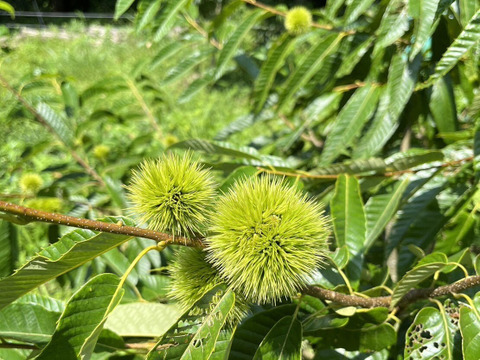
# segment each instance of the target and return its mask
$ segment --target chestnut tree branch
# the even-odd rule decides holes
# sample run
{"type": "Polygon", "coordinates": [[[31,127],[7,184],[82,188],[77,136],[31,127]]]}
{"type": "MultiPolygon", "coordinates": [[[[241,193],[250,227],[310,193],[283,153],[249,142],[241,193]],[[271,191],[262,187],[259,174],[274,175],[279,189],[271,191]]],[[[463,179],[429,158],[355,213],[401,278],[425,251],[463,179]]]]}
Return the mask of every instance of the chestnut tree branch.
{"type": "Polygon", "coordinates": [[[195,247],[205,247],[201,239],[189,239],[179,236],[173,236],[169,234],[141,228],[102,222],[88,219],[84,219],[61,214],[47,212],[25,207],[7,202],[0,201],[0,211],[18,216],[21,219],[30,222],[44,222],[80,228],[109,233],[140,237],[154,240],[157,242],[164,241],[168,244],[174,244],[195,247]]]}
{"type": "MultiPolygon", "coordinates": [[[[201,239],[190,239],[141,228],[108,223],[88,219],[84,219],[55,213],[46,212],[2,201],[0,201],[0,211],[10,215],[18,216],[21,220],[52,223],[103,232],[145,238],[154,240],[158,242],[163,241],[170,244],[201,248],[205,248],[205,245],[201,239]]],[[[346,306],[353,306],[365,308],[384,307],[390,307],[391,303],[391,296],[365,297],[345,294],[322,288],[317,286],[312,285],[304,288],[303,293],[320,299],[329,301],[346,306]]],[[[452,294],[459,293],[467,289],[480,285],[480,276],[470,276],[455,283],[434,288],[412,289],[402,298],[398,305],[399,308],[404,308],[410,304],[423,299],[434,298],[452,294]]]]}

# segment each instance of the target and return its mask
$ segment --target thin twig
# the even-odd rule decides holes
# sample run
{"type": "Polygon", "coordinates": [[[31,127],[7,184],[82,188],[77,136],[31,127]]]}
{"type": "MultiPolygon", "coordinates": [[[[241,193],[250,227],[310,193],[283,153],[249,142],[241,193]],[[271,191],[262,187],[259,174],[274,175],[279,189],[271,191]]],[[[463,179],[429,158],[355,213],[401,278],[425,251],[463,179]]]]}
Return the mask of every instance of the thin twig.
{"type": "MultiPolygon", "coordinates": [[[[411,170],[411,169],[387,172],[370,175],[360,175],[354,174],[358,178],[385,177],[393,177],[402,175],[408,173],[415,173],[428,170],[435,169],[450,167],[455,166],[459,164],[473,160],[473,157],[465,158],[444,163],[425,168],[421,168],[416,170],[411,170]]],[[[257,167],[258,170],[269,174],[285,176],[289,177],[317,179],[335,179],[344,174],[332,174],[322,175],[312,174],[304,172],[287,172],[276,170],[268,169],[261,167],[257,167]]]]}
{"type": "Polygon", "coordinates": [[[206,30],[201,27],[195,20],[188,15],[189,14],[184,13],[183,15],[184,17],[191,26],[196,30],[204,37],[209,40],[210,44],[220,50],[223,48],[222,44],[218,43],[215,39],[209,37],[209,36],[206,30]]]}
{"type": "MultiPolygon", "coordinates": [[[[264,4],[255,0],[241,0],[244,2],[259,8],[276,15],[284,17],[286,16],[286,12],[280,11],[274,8],[264,4]]],[[[332,30],[334,26],[321,24],[316,23],[312,23],[312,27],[319,28],[319,29],[332,30]]]]}
{"type": "Polygon", "coordinates": [[[79,165],[83,167],[86,171],[90,175],[103,186],[105,186],[105,183],[99,174],[69,146],[63,142],[56,132],[48,123],[44,118],[34,107],[30,105],[22,95],[14,89],[4,77],[0,75],[0,84],[13,94],[16,98],[45,128],[62,142],[69,151],[72,156],[79,165]]]}
{"type": "Polygon", "coordinates": [[[153,113],[152,112],[145,101],[144,97],[142,96],[134,82],[131,79],[125,78],[125,80],[131,91],[134,96],[140,105],[142,109],[146,115],[155,131],[161,135],[162,135],[162,132],[153,113]]]}
{"type": "Polygon", "coordinates": [[[151,230],[134,227],[108,223],[87,219],[78,218],[61,214],[47,212],[25,207],[7,202],[0,201],[0,211],[19,216],[23,219],[30,221],[52,223],[97,231],[151,239],[159,242],[164,241],[168,244],[173,244],[194,247],[205,247],[201,239],[188,239],[184,237],[172,235],[151,230]]]}

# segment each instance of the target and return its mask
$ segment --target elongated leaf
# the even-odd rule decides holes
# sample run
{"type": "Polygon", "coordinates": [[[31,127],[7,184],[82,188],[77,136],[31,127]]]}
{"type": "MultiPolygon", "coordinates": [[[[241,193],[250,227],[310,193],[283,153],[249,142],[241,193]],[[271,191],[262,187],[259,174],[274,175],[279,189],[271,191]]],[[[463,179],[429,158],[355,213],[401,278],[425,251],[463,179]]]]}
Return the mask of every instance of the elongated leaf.
{"type": "Polygon", "coordinates": [[[252,115],[254,114],[243,115],[237,118],[222,129],[218,133],[215,137],[215,140],[222,141],[226,140],[229,137],[234,134],[242,131],[248,128],[257,122],[267,121],[273,117],[273,112],[269,111],[264,111],[257,116],[252,115]]]}
{"type": "Polygon", "coordinates": [[[403,0],[391,0],[386,9],[379,27],[376,32],[377,34],[377,38],[375,42],[374,55],[378,53],[384,48],[392,44],[402,36],[409,29],[409,18],[407,1],[403,0]]]}
{"type": "Polygon", "coordinates": [[[268,52],[266,61],[262,65],[260,72],[255,82],[252,97],[254,100],[254,105],[255,113],[259,114],[264,105],[275,78],[275,76],[283,64],[285,59],[293,48],[294,38],[287,33],[280,37],[279,37],[268,52]]]}
{"type": "Polygon", "coordinates": [[[255,24],[265,13],[261,10],[257,10],[247,14],[242,20],[228,40],[225,44],[220,52],[219,56],[215,75],[215,79],[219,79],[224,74],[226,69],[229,62],[233,57],[241,42],[245,37],[249,31],[255,24]]]}
{"type": "Polygon", "coordinates": [[[208,75],[207,76],[194,80],[189,86],[180,96],[177,103],[181,104],[189,102],[193,97],[206,87],[210,85],[213,81],[213,77],[212,77],[208,75]]]}
{"type": "Polygon", "coordinates": [[[436,161],[442,161],[444,157],[442,152],[437,150],[433,150],[415,149],[415,148],[404,152],[395,154],[384,160],[389,171],[399,171],[411,169],[420,165],[421,165],[436,161]]]}
{"type": "Polygon", "coordinates": [[[417,0],[417,6],[419,10],[418,15],[415,19],[415,27],[414,31],[415,41],[410,55],[410,59],[413,59],[422,49],[425,43],[434,31],[435,27],[433,26],[435,19],[435,17],[440,0],[417,0]]]}
{"type": "Polygon", "coordinates": [[[381,96],[378,108],[372,123],[365,134],[361,139],[358,145],[355,149],[354,158],[368,158],[374,156],[387,142],[394,133],[398,127],[398,120],[409,100],[414,90],[420,68],[421,61],[421,57],[417,56],[410,64],[400,55],[396,55],[392,60],[389,70],[387,88],[381,96]]]}
{"type": "Polygon", "coordinates": [[[335,75],[336,78],[340,78],[347,75],[351,74],[355,67],[366,53],[374,41],[376,39],[372,36],[368,36],[361,34],[356,34],[347,40],[349,43],[344,55],[342,58],[342,63],[335,75]]]}
{"type": "Polygon", "coordinates": [[[154,36],[154,41],[158,42],[170,31],[174,24],[176,19],[177,14],[186,6],[189,0],[178,0],[176,1],[168,1],[167,4],[163,10],[159,20],[160,24],[154,36]]]}
{"type": "Polygon", "coordinates": [[[14,302],[17,304],[23,304],[38,305],[42,307],[51,312],[63,313],[65,305],[63,301],[59,300],[49,297],[42,296],[37,294],[26,294],[14,302]]]}
{"type": "Polygon", "coordinates": [[[474,136],[474,168],[477,172],[477,178],[478,178],[480,171],[480,120],[477,120],[474,136]]]}
{"type": "Polygon", "coordinates": [[[436,80],[447,74],[458,62],[477,42],[480,38],[480,10],[478,10],[471,19],[465,28],[449,47],[435,67],[435,71],[425,83],[421,87],[431,86],[436,80]]]}
{"type": "Polygon", "coordinates": [[[338,47],[345,34],[331,34],[321,40],[314,46],[310,49],[300,61],[298,66],[285,82],[286,83],[282,86],[283,91],[280,95],[278,103],[278,111],[281,112],[285,110],[289,105],[291,101],[299,89],[305,85],[325,64],[325,60],[333,54],[338,48],[338,47]]]}
{"type": "Polygon", "coordinates": [[[406,343],[404,355],[404,359],[408,360],[419,359],[446,359],[453,360],[453,347],[454,333],[456,330],[447,317],[447,315],[432,307],[427,307],[420,310],[416,316],[414,321],[408,329],[406,337],[406,343]]]}
{"type": "Polygon", "coordinates": [[[330,0],[326,2],[325,11],[326,16],[331,20],[334,20],[338,11],[345,1],[346,0],[330,0]]]}
{"type": "Polygon", "coordinates": [[[368,173],[381,173],[385,172],[387,165],[383,159],[377,158],[370,158],[372,159],[360,160],[349,160],[342,163],[336,163],[323,167],[316,168],[310,171],[311,174],[316,175],[326,175],[347,174],[354,175],[368,173]]]}
{"type": "Polygon", "coordinates": [[[279,320],[294,313],[296,306],[294,305],[281,305],[268,310],[257,313],[240,324],[234,334],[229,357],[230,360],[252,360],[258,347],[271,329],[279,320]]]}
{"type": "Polygon", "coordinates": [[[0,278],[10,275],[13,271],[15,267],[16,262],[18,258],[18,242],[17,231],[13,224],[3,220],[0,220],[0,278]]]}
{"type": "Polygon", "coordinates": [[[154,70],[158,68],[165,60],[175,55],[186,48],[192,46],[192,42],[184,40],[182,41],[176,41],[168,44],[160,49],[158,52],[153,58],[150,64],[150,70],[154,70]]]}
{"type": "Polygon", "coordinates": [[[418,284],[446,266],[448,259],[444,253],[432,253],[421,260],[412,270],[408,271],[405,275],[396,285],[393,292],[391,306],[395,307],[404,295],[418,284]]]}
{"type": "Polygon", "coordinates": [[[321,161],[322,166],[328,165],[348,147],[352,144],[353,140],[359,135],[362,129],[374,112],[376,108],[380,92],[380,88],[370,84],[357,90],[351,97],[338,115],[326,140],[322,154],[321,161]]]}
{"type": "Polygon", "coordinates": [[[435,82],[433,86],[432,93],[429,106],[439,132],[453,132],[457,130],[457,115],[453,90],[450,79],[447,76],[435,82]]]}
{"type": "MultiPolygon", "coordinates": [[[[85,342],[95,329],[99,323],[103,321],[109,310],[111,301],[116,293],[120,280],[118,277],[112,274],[102,274],[93,278],[74,294],[67,304],[65,309],[59,321],[56,329],[50,341],[37,358],[37,360],[71,359],[75,359],[79,357],[85,342]]],[[[119,302],[121,296],[114,300],[119,302]]]]}
{"type": "Polygon", "coordinates": [[[151,23],[154,18],[160,9],[161,4],[163,0],[155,0],[150,3],[150,4],[143,14],[143,15],[136,26],[136,30],[139,32],[140,31],[144,28],[150,23],[151,23]]]}
{"type": "Polygon", "coordinates": [[[233,308],[235,301],[235,294],[229,289],[222,297],[210,314],[205,318],[202,324],[190,342],[184,354],[182,355],[181,360],[193,360],[208,359],[213,352],[216,341],[229,313],[233,308]]]}
{"type": "Polygon", "coordinates": [[[45,103],[39,103],[36,108],[36,110],[42,117],[45,121],[47,125],[63,143],[67,146],[72,146],[74,138],[74,129],[72,123],[55,112],[50,106],[45,103]]]}
{"type": "Polygon", "coordinates": [[[192,139],[176,143],[169,148],[186,148],[207,153],[208,154],[226,155],[231,156],[244,158],[256,160],[260,160],[261,155],[256,149],[249,147],[238,147],[228,143],[224,142],[216,142],[198,139],[192,139]]]}
{"type": "Polygon", "coordinates": [[[58,318],[60,317],[60,313],[47,310],[43,306],[36,304],[18,303],[14,303],[4,308],[0,312],[0,338],[9,339],[33,343],[47,343],[54,332],[58,318]]]}
{"type": "Polygon", "coordinates": [[[460,16],[461,24],[464,26],[466,26],[475,13],[480,7],[480,4],[478,0],[460,0],[459,2],[458,0],[460,16]]]}
{"type": "Polygon", "coordinates": [[[117,20],[118,20],[120,16],[126,12],[130,7],[133,4],[134,0],[117,0],[116,3],[115,8],[114,19],[117,20]]]}
{"type": "Polygon", "coordinates": [[[177,65],[172,68],[167,74],[166,78],[162,81],[162,85],[167,85],[179,80],[204,61],[208,59],[209,56],[213,53],[213,49],[207,49],[202,51],[196,52],[190,56],[189,56],[184,59],[177,65]]]}
{"type": "Polygon", "coordinates": [[[15,11],[13,7],[8,2],[4,1],[0,1],[0,10],[3,10],[9,13],[10,14],[12,19],[16,18],[15,17],[15,11]]]}
{"type": "Polygon", "coordinates": [[[254,360],[268,359],[289,360],[301,360],[302,326],[298,320],[292,316],[286,316],[276,323],[268,333],[255,353],[254,360]]]}
{"type": "MultiPolygon", "coordinates": [[[[4,307],[18,298],[46,282],[76,268],[126,241],[129,237],[122,235],[116,235],[105,233],[97,233],[89,230],[79,229],[67,234],[58,242],[44,249],[36,256],[19,269],[12,275],[0,280],[0,292],[2,295],[0,298],[0,309],[4,307]]],[[[124,224],[130,226],[135,225],[131,221],[124,219],[124,224]]],[[[111,222],[116,223],[119,219],[113,218],[106,219],[111,222]]]]}
{"type": "Polygon", "coordinates": [[[408,178],[401,182],[397,182],[393,187],[391,191],[386,194],[379,195],[371,197],[369,199],[365,206],[367,224],[366,249],[370,248],[389,222],[390,222],[397,210],[405,190],[409,182],[408,178]]]}
{"type": "Polygon", "coordinates": [[[176,305],[142,302],[138,303],[123,304],[116,307],[108,318],[105,324],[105,328],[113,331],[119,335],[125,337],[158,337],[163,335],[173,325],[177,322],[183,313],[176,305]]]}
{"type": "Polygon", "coordinates": [[[374,1],[375,0],[353,0],[351,1],[350,1],[346,9],[343,19],[345,25],[348,25],[353,22],[367,10],[368,10],[374,1]]]}
{"type": "Polygon", "coordinates": [[[459,323],[462,336],[462,343],[463,355],[465,360],[475,360],[480,352],[480,312],[479,314],[480,306],[480,297],[478,292],[473,300],[475,307],[471,308],[463,305],[460,309],[460,319],[459,323]]]}
{"type": "Polygon", "coordinates": [[[363,262],[365,241],[366,241],[366,219],[359,186],[358,181],[353,177],[346,175],[342,175],[338,177],[335,187],[335,193],[331,201],[330,206],[334,229],[335,236],[338,248],[347,245],[350,256],[350,261],[347,267],[347,272],[351,280],[358,280],[360,275],[363,262]]]}

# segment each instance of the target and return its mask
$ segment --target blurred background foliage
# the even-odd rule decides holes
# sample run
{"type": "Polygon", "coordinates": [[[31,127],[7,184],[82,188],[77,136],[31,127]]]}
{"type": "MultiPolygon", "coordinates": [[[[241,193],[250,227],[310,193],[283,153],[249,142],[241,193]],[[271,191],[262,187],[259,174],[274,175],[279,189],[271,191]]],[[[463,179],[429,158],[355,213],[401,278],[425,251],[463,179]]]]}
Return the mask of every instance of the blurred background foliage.
{"type": "MultiPolygon", "coordinates": [[[[480,241],[478,165],[480,151],[479,112],[480,2],[476,0],[380,0],[266,1],[254,7],[254,1],[238,0],[167,1],[151,0],[85,1],[79,2],[37,1],[37,10],[30,1],[11,2],[17,11],[67,11],[112,12],[115,16],[130,15],[98,30],[93,20],[76,20],[61,28],[48,26],[36,36],[27,36],[25,32],[2,28],[0,63],[0,102],[0,199],[80,217],[130,216],[123,185],[128,183],[132,172],[144,158],[157,158],[164,152],[191,149],[213,170],[223,192],[237,179],[269,172],[287,178],[326,205],[333,218],[332,264],[314,278],[315,284],[342,292],[355,291],[367,296],[387,295],[389,291],[402,295],[398,283],[412,287],[448,284],[478,272],[480,241]],[[287,35],[283,25],[285,12],[294,5],[305,5],[313,14],[314,26],[300,36],[287,35]],[[29,173],[39,174],[44,182],[37,193],[27,193],[20,188],[20,178],[29,173]],[[407,276],[439,263],[446,265],[413,282],[407,276]],[[345,210],[352,203],[353,213],[345,210]]],[[[342,311],[310,298],[302,308],[305,358],[371,359],[436,358],[454,359],[462,349],[465,359],[476,359],[459,339],[459,326],[450,330],[439,325],[434,334],[438,342],[458,341],[452,348],[436,347],[428,339],[412,344],[417,322],[426,318],[438,325],[448,314],[459,316],[459,301],[432,308],[421,303],[404,311],[399,318],[373,312],[366,323],[361,313],[342,311]]],[[[140,250],[153,242],[137,238],[41,286],[38,293],[61,304],[95,275],[109,272],[121,276],[140,250]]],[[[37,252],[73,229],[55,225],[33,224],[17,227],[5,221],[0,222],[1,276],[9,275],[37,252]]],[[[167,303],[168,267],[174,252],[170,249],[147,256],[127,287],[123,301],[136,303],[140,295],[147,301],[167,303]]],[[[273,317],[274,323],[290,313],[286,308],[273,317]]],[[[231,358],[242,352],[233,341],[231,358]]],[[[245,321],[243,331],[255,326],[254,320],[245,321]]],[[[19,20],[1,17],[4,24],[19,20]]]]}

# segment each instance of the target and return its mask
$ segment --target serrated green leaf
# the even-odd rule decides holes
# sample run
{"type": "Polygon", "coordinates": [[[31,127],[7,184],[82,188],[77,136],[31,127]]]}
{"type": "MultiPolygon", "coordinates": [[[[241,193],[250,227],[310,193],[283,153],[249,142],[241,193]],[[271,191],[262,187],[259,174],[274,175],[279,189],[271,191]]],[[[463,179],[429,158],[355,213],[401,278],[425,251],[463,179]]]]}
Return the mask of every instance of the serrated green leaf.
{"type": "Polygon", "coordinates": [[[477,172],[478,175],[480,172],[480,122],[478,119],[477,121],[474,136],[474,168],[477,172]]]}
{"type": "Polygon", "coordinates": [[[258,348],[253,359],[258,360],[264,359],[265,360],[301,360],[302,326],[300,322],[293,316],[286,316],[277,322],[271,329],[261,343],[258,348]]]}
{"type": "MultiPolygon", "coordinates": [[[[117,288],[120,282],[120,278],[112,274],[102,274],[93,278],[74,294],[68,302],[49,343],[44,347],[36,360],[73,359],[80,357],[82,348],[87,340],[96,329],[99,324],[103,322],[105,318],[111,310],[111,302],[119,303],[122,294],[117,295],[117,288]]],[[[84,355],[82,359],[88,359],[90,355],[84,355]]]]}
{"type": "Polygon", "coordinates": [[[334,253],[330,254],[330,258],[337,268],[342,269],[348,264],[349,260],[349,251],[347,245],[342,245],[344,246],[338,247],[336,248],[334,253]]]}
{"type": "Polygon", "coordinates": [[[414,37],[414,44],[410,55],[410,59],[413,59],[422,49],[425,43],[431,35],[435,30],[436,26],[433,26],[435,19],[439,2],[441,0],[417,0],[416,5],[419,9],[418,13],[418,17],[415,18],[414,37]]]}
{"type": "Polygon", "coordinates": [[[349,160],[342,163],[335,163],[331,165],[323,167],[316,168],[310,171],[310,174],[317,175],[327,175],[348,174],[353,175],[369,173],[381,173],[385,172],[387,165],[383,159],[377,158],[370,158],[372,159],[358,160],[349,160]]]}
{"type": "Polygon", "coordinates": [[[136,28],[137,32],[141,31],[144,28],[150,23],[151,23],[154,18],[157,14],[160,9],[161,4],[163,0],[155,0],[150,3],[148,7],[143,14],[141,18],[138,22],[136,26],[136,28]]]}
{"type": "Polygon", "coordinates": [[[294,313],[296,306],[290,304],[275,307],[269,310],[259,312],[247,319],[239,325],[234,334],[230,351],[229,360],[252,360],[258,347],[271,329],[278,321],[284,317],[294,313]]]}
{"type": "Polygon", "coordinates": [[[57,136],[59,140],[63,142],[67,146],[72,146],[74,139],[74,128],[72,123],[66,119],[57,114],[55,110],[45,103],[41,102],[36,106],[36,110],[41,117],[43,118],[47,125],[57,136]]]}
{"type": "Polygon", "coordinates": [[[398,127],[398,120],[409,100],[414,90],[420,68],[421,59],[418,55],[410,64],[400,55],[396,55],[392,60],[389,70],[388,80],[386,89],[382,93],[378,108],[374,118],[366,133],[362,137],[355,149],[353,153],[353,158],[368,158],[373,156],[381,149],[394,133],[398,127]]]}
{"type": "Polygon", "coordinates": [[[370,8],[374,1],[375,0],[351,0],[348,4],[343,17],[343,21],[345,25],[348,25],[353,22],[367,10],[370,8]]]}
{"type": "Polygon", "coordinates": [[[130,7],[133,4],[134,0],[117,0],[115,6],[114,20],[118,20],[120,16],[124,14],[130,7]]]}
{"type": "Polygon", "coordinates": [[[259,75],[256,79],[252,95],[254,102],[253,108],[254,108],[256,114],[260,113],[264,105],[274,81],[276,74],[283,64],[285,59],[293,48],[295,38],[291,37],[288,33],[286,33],[279,37],[272,46],[267,55],[266,61],[262,64],[259,75]]]}
{"type": "Polygon", "coordinates": [[[283,90],[278,101],[278,112],[284,111],[289,105],[291,101],[299,89],[305,85],[322,67],[324,65],[327,58],[337,51],[339,45],[345,34],[341,33],[339,34],[331,34],[321,40],[306,53],[305,56],[300,59],[298,67],[294,70],[282,86],[283,90]]]}
{"type": "Polygon", "coordinates": [[[226,70],[227,66],[229,62],[233,57],[241,42],[245,37],[249,31],[261,17],[265,15],[264,11],[258,10],[254,11],[246,14],[246,16],[240,21],[239,25],[237,25],[235,30],[223,47],[220,52],[214,77],[217,81],[221,77],[222,77],[226,70]]]}
{"type": "Polygon", "coordinates": [[[32,343],[47,343],[54,332],[58,318],[59,318],[61,313],[50,311],[38,304],[18,303],[14,303],[4,308],[0,312],[0,337],[4,339],[9,339],[32,343]]]}
{"type": "Polygon", "coordinates": [[[471,19],[460,34],[449,47],[435,67],[435,71],[424,84],[420,85],[419,88],[423,88],[432,85],[435,81],[444,76],[448,73],[473,46],[477,43],[480,38],[480,10],[478,10],[471,19]]]}
{"type": "Polygon", "coordinates": [[[194,80],[189,86],[180,96],[178,100],[178,104],[183,104],[188,102],[196,95],[202,90],[213,82],[213,78],[211,76],[207,75],[207,76],[194,80]]]}
{"type": "Polygon", "coordinates": [[[455,331],[451,322],[447,319],[447,315],[432,307],[427,307],[420,310],[416,316],[414,321],[406,332],[406,342],[404,356],[404,360],[423,359],[448,359],[453,360],[453,335],[455,331]]]}
{"type": "Polygon", "coordinates": [[[462,337],[462,347],[464,360],[476,360],[480,351],[480,312],[479,314],[480,306],[480,297],[478,292],[473,300],[475,307],[463,306],[460,309],[460,319],[459,324],[462,337]]]}
{"type": "Polygon", "coordinates": [[[367,52],[375,39],[373,36],[367,36],[363,34],[355,34],[347,40],[349,43],[342,59],[342,63],[335,75],[338,79],[350,74],[354,70],[355,66],[359,63],[362,58],[367,52]]]}
{"type": "MultiPolygon", "coordinates": [[[[191,337],[189,337],[186,344],[172,349],[172,355],[167,348],[162,358],[174,358],[182,360],[205,360],[209,359],[214,350],[215,345],[220,333],[221,328],[223,327],[229,313],[233,308],[235,301],[235,295],[231,290],[227,290],[209,314],[204,318],[202,323],[191,337]]],[[[154,356],[156,350],[152,350],[147,358],[150,359],[154,359],[159,358],[154,356]]]]}
{"type": "Polygon", "coordinates": [[[464,26],[466,26],[475,13],[480,7],[480,2],[477,0],[462,0],[458,1],[459,10],[461,23],[464,26]]]}
{"type": "Polygon", "coordinates": [[[208,59],[213,53],[213,49],[209,48],[201,51],[195,52],[192,55],[185,58],[178,63],[178,65],[172,67],[167,74],[166,78],[161,82],[162,86],[168,85],[174,82],[179,80],[191,71],[197,66],[208,59]]]}
{"type": "Polygon", "coordinates": [[[0,278],[7,276],[11,274],[15,268],[16,262],[18,258],[18,242],[17,231],[15,227],[9,222],[0,219],[0,278]]]}
{"type": "Polygon", "coordinates": [[[438,131],[443,133],[446,132],[455,132],[457,129],[457,115],[454,95],[451,81],[448,77],[444,77],[434,83],[429,105],[430,111],[437,126],[438,131]]]}
{"type": "Polygon", "coordinates": [[[387,169],[389,171],[401,171],[410,169],[418,166],[424,164],[436,161],[442,161],[444,158],[442,151],[419,149],[414,148],[407,151],[395,154],[386,159],[387,169]]]}
{"type": "Polygon", "coordinates": [[[448,264],[448,259],[444,253],[432,253],[423,258],[412,270],[408,271],[402,279],[395,286],[392,296],[391,307],[395,307],[405,294],[406,294],[417,285],[434,274],[436,272],[444,268],[448,264]]]}
{"type": "Polygon", "coordinates": [[[183,313],[177,305],[154,303],[143,302],[137,303],[124,304],[117,306],[109,316],[103,328],[113,331],[117,334],[124,337],[160,337],[174,325],[179,319],[183,313]]]}
{"type": "Polygon", "coordinates": [[[189,0],[178,0],[176,1],[168,1],[159,18],[159,26],[154,35],[154,41],[156,42],[160,41],[163,37],[167,35],[175,23],[176,17],[179,12],[188,4],[189,0]]]}
{"type": "Polygon", "coordinates": [[[342,175],[338,177],[335,186],[335,193],[330,202],[330,206],[333,223],[336,242],[338,247],[346,245],[348,248],[350,256],[350,261],[347,267],[347,273],[350,279],[354,281],[358,280],[360,275],[363,263],[365,240],[366,242],[366,219],[360,190],[357,178],[346,175],[342,175]]]}
{"type": "Polygon", "coordinates": [[[367,231],[365,247],[367,250],[372,246],[374,242],[383,231],[387,225],[392,219],[396,212],[403,194],[409,182],[409,178],[394,184],[389,192],[385,194],[370,197],[365,206],[366,217],[367,221],[367,231]]]}
{"type": "Polygon", "coordinates": [[[320,163],[325,166],[330,164],[336,158],[347,148],[351,145],[354,140],[361,132],[364,126],[375,111],[380,93],[380,88],[369,83],[368,85],[356,90],[342,109],[338,115],[326,140],[322,154],[320,163]]]}
{"type": "Polygon", "coordinates": [[[176,41],[168,44],[161,48],[153,58],[150,64],[150,70],[155,70],[159,66],[167,59],[177,54],[182,50],[188,47],[192,47],[192,42],[187,40],[180,41],[176,41]]]}
{"type": "Polygon", "coordinates": [[[392,44],[402,36],[409,29],[409,18],[407,1],[403,0],[391,0],[388,4],[381,21],[379,27],[376,32],[377,36],[373,53],[375,55],[379,53],[384,48],[392,44]]]}
{"type": "MultiPolygon", "coordinates": [[[[18,298],[46,282],[76,268],[128,240],[128,236],[105,233],[97,233],[89,230],[79,229],[69,233],[64,236],[56,243],[46,248],[20,268],[12,275],[6,278],[0,279],[0,291],[2,295],[0,298],[0,310],[18,298]]],[[[133,222],[124,219],[125,225],[134,226],[133,222]]],[[[109,217],[108,221],[116,223],[119,219],[109,217]]]]}

